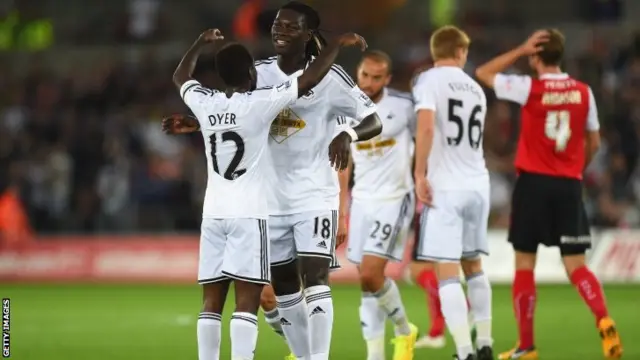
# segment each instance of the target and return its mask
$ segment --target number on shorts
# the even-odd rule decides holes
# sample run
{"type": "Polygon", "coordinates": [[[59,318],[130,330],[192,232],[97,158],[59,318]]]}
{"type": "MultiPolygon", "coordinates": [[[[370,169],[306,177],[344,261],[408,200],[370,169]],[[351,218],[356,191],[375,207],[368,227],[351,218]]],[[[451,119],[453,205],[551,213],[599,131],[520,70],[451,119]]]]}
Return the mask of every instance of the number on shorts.
{"type": "MultiPolygon", "coordinates": [[[[483,132],[483,123],[477,118],[478,114],[482,112],[482,108],[480,105],[476,105],[472,110],[468,122],[467,136],[470,147],[475,150],[481,147],[483,132]]],[[[464,136],[464,126],[463,119],[455,113],[456,108],[460,108],[464,105],[461,100],[449,99],[448,106],[448,121],[455,123],[457,130],[457,135],[454,137],[447,137],[447,143],[451,146],[459,146],[464,136]]]]}
{"type": "Polygon", "coordinates": [[[547,114],[545,124],[545,136],[550,139],[555,141],[555,148],[556,152],[561,152],[565,150],[569,140],[571,138],[570,115],[569,111],[562,110],[564,111],[549,111],[547,114]]]}
{"type": "Polygon", "coordinates": [[[328,218],[324,218],[320,219],[321,218],[317,217],[314,220],[314,237],[317,237],[319,234],[323,239],[327,240],[330,238],[331,234],[331,222],[328,218]]]}
{"type": "MultiPolygon", "coordinates": [[[[245,144],[241,136],[237,133],[232,131],[222,133],[222,142],[231,141],[235,143],[236,147],[236,151],[228,167],[222,176],[228,180],[234,180],[245,173],[246,173],[246,169],[237,169],[244,155],[245,148],[245,144]]],[[[217,173],[220,174],[217,157],[217,134],[215,133],[209,137],[211,148],[211,154],[213,170],[217,173]]]]}
{"type": "Polygon", "coordinates": [[[374,226],[374,230],[371,232],[370,237],[372,238],[376,238],[379,236],[378,234],[379,229],[381,233],[380,236],[380,240],[384,241],[388,239],[391,235],[392,231],[392,226],[389,224],[381,224],[381,222],[377,221],[375,221],[374,226]]]}

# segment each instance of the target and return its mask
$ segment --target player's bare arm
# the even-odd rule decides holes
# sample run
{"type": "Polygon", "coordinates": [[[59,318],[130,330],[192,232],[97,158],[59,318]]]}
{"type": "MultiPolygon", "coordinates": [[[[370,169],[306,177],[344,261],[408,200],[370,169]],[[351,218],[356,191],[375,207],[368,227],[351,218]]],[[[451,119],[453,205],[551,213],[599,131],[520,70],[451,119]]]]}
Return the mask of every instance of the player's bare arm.
{"type": "Polygon", "coordinates": [[[585,139],[585,147],[586,151],[585,152],[586,156],[585,161],[585,168],[590,164],[593,158],[599,149],[601,144],[601,139],[599,131],[587,131],[585,139]]]}
{"type": "Polygon", "coordinates": [[[426,179],[427,171],[427,162],[432,149],[435,126],[435,111],[423,109],[418,111],[417,116],[416,141],[414,171],[414,179],[416,186],[416,194],[419,200],[428,206],[432,206],[432,190],[426,179]]]}
{"type": "Polygon", "coordinates": [[[348,236],[347,223],[347,219],[349,211],[350,196],[349,191],[349,181],[351,176],[353,165],[351,158],[346,169],[338,172],[338,174],[340,191],[338,229],[336,247],[342,245],[346,240],[348,236]]]}
{"type": "Polygon", "coordinates": [[[204,31],[187,51],[173,74],[173,81],[179,91],[185,82],[192,80],[192,75],[197,63],[197,61],[202,50],[206,46],[224,38],[219,29],[210,29],[205,31],[204,31]]]}
{"type": "Polygon", "coordinates": [[[499,56],[480,66],[476,70],[476,75],[479,81],[488,87],[493,88],[496,75],[504,71],[515,63],[519,58],[536,54],[543,49],[542,45],[549,39],[549,32],[545,30],[539,30],[532,34],[523,44],[499,56]]]}
{"type": "Polygon", "coordinates": [[[362,51],[366,50],[367,44],[364,38],[357,34],[353,33],[347,33],[340,36],[334,41],[313,61],[309,67],[298,79],[298,96],[300,97],[305,95],[323,79],[330,70],[338,55],[340,48],[350,46],[359,46],[362,51]]]}
{"type": "Polygon", "coordinates": [[[351,143],[357,141],[364,141],[369,140],[380,134],[382,131],[382,123],[376,112],[364,118],[358,125],[343,131],[334,138],[329,147],[329,155],[332,166],[337,170],[341,171],[347,168],[350,160],[351,143]]]}
{"type": "Polygon", "coordinates": [[[200,125],[196,118],[188,115],[179,114],[176,114],[166,117],[162,120],[162,131],[166,134],[173,135],[190,133],[200,131],[200,125]]]}

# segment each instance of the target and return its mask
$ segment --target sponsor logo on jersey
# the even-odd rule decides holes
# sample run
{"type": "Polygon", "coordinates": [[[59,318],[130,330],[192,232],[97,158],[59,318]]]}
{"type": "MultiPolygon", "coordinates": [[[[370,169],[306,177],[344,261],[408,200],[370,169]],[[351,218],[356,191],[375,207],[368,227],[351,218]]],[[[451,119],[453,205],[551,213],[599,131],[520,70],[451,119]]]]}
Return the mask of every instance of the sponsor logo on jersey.
{"type": "Polygon", "coordinates": [[[275,142],[279,143],[283,142],[306,127],[306,122],[297,115],[294,111],[288,108],[280,112],[271,125],[270,132],[270,136],[275,142]]]}
{"type": "Polygon", "coordinates": [[[361,151],[367,151],[369,156],[379,156],[383,155],[384,149],[387,148],[392,147],[397,144],[395,138],[382,139],[378,136],[369,141],[363,142],[359,142],[355,144],[356,150],[361,151]]]}

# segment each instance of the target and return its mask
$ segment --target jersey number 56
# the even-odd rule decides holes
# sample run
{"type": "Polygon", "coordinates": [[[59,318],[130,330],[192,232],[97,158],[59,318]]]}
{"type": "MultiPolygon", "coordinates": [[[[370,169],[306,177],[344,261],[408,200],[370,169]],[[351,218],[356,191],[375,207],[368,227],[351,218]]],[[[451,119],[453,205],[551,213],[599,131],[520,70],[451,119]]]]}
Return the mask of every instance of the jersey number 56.
{"type": "MultiPolygon", "coordinates": [[[[457,135],[453,137],[447,137],[447,143],[451,146],[459,146],[464,136],[465,130],[463,119],[455,113],[457,108],[462,108],[464,104],[461,100],[453,99],[449,99],[448,104],[448,121],[456,124],[457,128],[457,135]]],[[[470,147],[475,150],[480,147],[482,140],[483,130],[481,121],[477,119],[478,115],[482,112],[482,108],[480,105],[476,105],[472,110],[468,121],[467,136],[470,147]],[[478,129],[475,132],[474,129],[478,129]]]]}

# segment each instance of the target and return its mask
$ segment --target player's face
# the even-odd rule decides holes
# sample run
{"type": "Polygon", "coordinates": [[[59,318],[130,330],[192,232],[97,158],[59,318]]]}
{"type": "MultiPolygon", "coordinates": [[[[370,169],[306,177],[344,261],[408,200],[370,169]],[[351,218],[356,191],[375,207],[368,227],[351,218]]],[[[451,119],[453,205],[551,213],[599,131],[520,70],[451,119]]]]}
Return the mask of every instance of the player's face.
{"type": "Polygon", "coordinates": [[[387,63],[376,61],[369,59],[364,59],[358,68],[357,73],[357,81],[360,88],[365,94],[371,98],[375,98],[380,94],[384,87],[388,85],[391,79],[391,75],[389,73],[389,69],[387,63]]]}
{"type": "Polygon", "coordinates": [[[304,52],[305,46],[311,35],[306,26],[305,19],[303,15],[289,9],[283,9],[278,12],[271,29],[272,41],[274,47],[277,54],[300,54],[304,52]]]}

